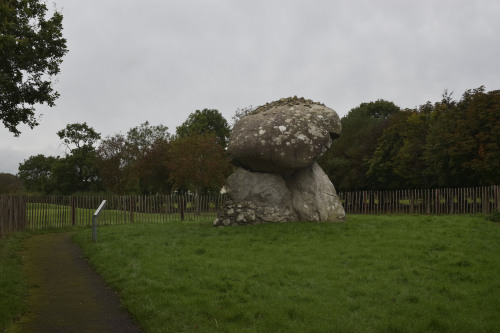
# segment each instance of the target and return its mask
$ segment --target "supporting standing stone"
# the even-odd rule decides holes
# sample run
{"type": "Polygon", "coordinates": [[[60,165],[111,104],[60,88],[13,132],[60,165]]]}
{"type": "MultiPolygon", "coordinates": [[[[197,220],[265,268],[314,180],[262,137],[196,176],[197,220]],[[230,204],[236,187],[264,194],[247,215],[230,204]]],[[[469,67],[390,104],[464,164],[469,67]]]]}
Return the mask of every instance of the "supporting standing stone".
{"type": "Polygon", "coordinates": [[[287,222],[299,220],[292,206],[292,198],[285,182],[281,175],[269,173],[261,173],[248,171],[242,168],[238,168],[232,175],[228,177],[226,188],[228,196],[232,199],[225,202],[222,209],[218,213],[218,217],[214,222],[214,226],[223,226],[237,224],[253,224],[267,222],[287,222]]]}
{"type": "Polygon", "coordinates": [[[286,182],[291,192],[292,198],[292,204],[301,221],[318,221],[337,222],[344,221],[346,216],[344,210],[333,185],[328,177],[316,162],[310,167],[305,168],[296,172],[291,176],[287,178],[286,182]]]}

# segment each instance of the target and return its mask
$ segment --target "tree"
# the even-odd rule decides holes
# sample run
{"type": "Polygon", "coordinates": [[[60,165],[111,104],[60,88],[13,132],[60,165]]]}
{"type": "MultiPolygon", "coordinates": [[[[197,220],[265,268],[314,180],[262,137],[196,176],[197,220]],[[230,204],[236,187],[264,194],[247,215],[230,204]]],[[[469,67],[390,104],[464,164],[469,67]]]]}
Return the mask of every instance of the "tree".
{"type": "Polygon", "coordinates": [[[51,171],[51,175],[50,180],[53,185],[52,193],[56,194],[69,195],[78,192],[84,192],[87,190],[81,187],[83,183],[78,175],[78,170],[75,164],[71,155],[66,156],[66,157],[55,160],[52,166],[51,171]]]}
{"type": "Polygon", "coordinates": [[[369,168],[367,174],[369,180],[376,189],[426,188],[433,187],[461,187],[491,185],[498,183],[500,175],[500,91],[485,92],[484,86],[473,90],[467,90],[459,102],[453,101],[447,91],[444,92],[442,100],[434,104],[428,102],[415,110],[403,110],[393,117],[378,141],[376,150],[368,162],[369,168]]]}
{"type": "Polygon", "coordinates": [[[463,95],[462,99],[457,103],[457,107],[463,115],[463,119],[458,121],[457,131],[452,132],[455,145],[452,149],[451,153],[457,157],[461,156],[465,160],[461,165],[468,173],[468,183],[479,186],[499,184],[500,178],[500,90],[485,92],[484,86],[472,90],[467,90],[463,95]]]}
{"type": "MultiPolygon", "coordinates": [[[[372,189],[382,190],[399,189],[405,188],[405,179],[395,171],[398,166],[398,162],[397,158],[401,150],[404,146],[404,136],[407,119],[411,116],[412,110],[404,110],[394,115],[377,141],[376,148],[370,156],[367,156],[367,163],[366,176],[370,184],[372,189]]],[[[412,167],[411,171],[415,171],[412,167]]]]}
{"type": "Polygon", "coordinates": [[[126,158],[126,142],[125,137],[121,134],[117,134],[113,136],[109,136],[102,140],[96,151],[96,166],[100,175],[103,180],[106,189],[116,194],[125,194],[127,189],[129,165],[126,158]]]}
{"type": "Polygon", "coordinates": [[[444,100],[436,105],[429,130],[424,156],[426,162],[428,166],[427,172],[433,181],[434,186],[443,187],[483,186],[497,184],[500,178],[500,90],[485,93],[484,85],[476,89],[465,91],[459,102],[448,103],[444,100]]]}
{"type": "Polygon", "coordinates": [[[170,140],[170,135],[168,131],[168,127],[160,124],[155,126],[151,125],[146,121],[138,126],[130,129],[127,133],[127,144],[131,150],[131,153],[135,155],[135,157],[141,156],[147,149],[153,145],[153,143],[159,140],[170,140]]]}
{"type": "Polygon", "coordinates": [[[78,192],[98,192],[103,189],[102,182],[97,169],[95,166],[95,150],[89,150],[88,147],[83,147],[64,157],[56,160],[52,167],[52,174],[51,179],[54,186],[54,192],[66,195],[72,194],[78,192]]]}
{"type": "Polygon", "coordinates": [[[157,193],[165,193],[169,191],[168,182],[168,176],[163,161],[165,152],[164,146],[170,139],[170,135],[166,126],[162,125],[153,126],[147,121],[137,126],[132,128],[128,131],[126,136],[119,134],[113,136],[109,136],[102,141],[97,150],[97,165],[100,174],[106,185],[107,189],[115,193],[140,193],[144,194],[157,193]]]}
{"type": "Polygon", "coordinates": [[[139,169],[140,181],[140,186],[142,193],[153,194],[160,193],[164,194],[171,193],[172,189],[172,183],[170,179],[170,172],[165,161],[168,156],[170,143],[166,140],[159,139],[153,143],[150,147],[148,147],[143,157],[137,161],[135,168],[139,169]]]}
{"type": "Polygon", "coordinates": [[[41,154],[30,157],[22,163],[19,164],[18,175],[24,186],[27,191],[48,194],[54,190],[54,184],[52,180],[52,170],[57,158],[50,156],[47,157],[41,154]]]}
{"type": "Polygon", "coordinates": [[[0,194],[14,194],[18,192],[21,186],[21,183],[17,176],[13,175],[9,173],[0,173],[0,194]]]}
{"type": "Polygon", "coordinates": [[[179,138],[170,142],[167,158],[166,157],[165,162],[170,173],[170,179],[175,187],[184,190],[191,190],[199,194],[203,193],[208,189],[216,189],[217,191],[222,187],[233,168],[223,147],[219,144],[218,139],[214,134],[194,134],[184,138],[179,138]]]}
{"type": "Polygon", "coordinates": [[[401,131],[402,145],[394,159],[394,173],[405,180],[397,188],[428,188],[430,185],[426,172],[427,165],[423,156],[425,149],[427,135],[430,124],[430,118],[432,110],[432,103],[428,103],[415,110],[406,110],[407,115],[405,123],[399,130],[401,131]]]}
{"type": "Polygon", "coordinates": [[[63,129],[57,132],[57,134],[62,141],[65,146],[72,152],[76,150],[80,149],[86,146],[90,147],[94,146],[100,138],[100,134],[96,132],[93,128],[88,126],[86,122],[80,123],[69,124],[63,129]]]}
{"type": "Polygon", "coordinates": [[[3,0],[0,4],[0,60],[0,112],[0,118],[6,128],[16,136],[20,136],[19,124],[27,124],[31,129],[39,124],[35,113],[35,105],[45,103],[52,107],[59,95],[53,88],[52,80],[60,71],[59,67],[62,62],[62,58],[67,52],[66,41],[62,36],[62,14],[56,11],[51,18],[46,18],[47,5],[37,0],[3,0]]]}
{"type": "Polygon", "coordinates": [[[77,192],[97,191],[101,189],[102,185],[96,165],[96,151],[94,146],[100,138],[100,134],[86,124],[74,123],[76,124],[68,124],[65,129],[58,131],[57,134],[65,146],[71,151],[63,159],[59,159],[53,168],[53,178],[58,181],[54,182],[58,185],[59,192],[66,194],[77,192]]]}
{"type": "Polygon", "coordinates": [[[171,139],[167,126],[161,125],[151,126],[147,120],[146,122],[137,127],[132,128],[127,132],[126,143],[126,154],[127,162],[130,167],[129,172],[129,176],[130,184],[135,183],[134,187],[142,194],[150,194],[154,187],[150,185],[155,183],[151,178],[153,174],[150,170],[161,168],[158,164],[162,165],[162,159],[158,160],[153,160],[157,155],[151,153],[151,147],[157,142],[167,142],[171,139]],[[148,156],[146,163],[146,156],[148,156]]]}
{"type": "Polygon", "coordinates": [[[176,132],[178,138],[186,138],[192,135],[197,134],[203,135],[204,134],[214,134],[220,145],[225,148],[230,134],[230,129],[226,120],[218,110],[212,109],[204,109],[201,111],[197,110],[189,115],[188,119],[181,125],[177,127],[176,132]]]}
{"type": "Polygon", "coordinates": [[[400,108],[391,102],[383,100],[378,100],[374,102],[363,103],[358,107],[352,109],[346,116],[341,119],[342,131],[340,137],[333,141],[332,145],[328,151],[318,160],[319,164],[338,188],[345,191],[371,188],[366,176],[368,167],[367,162],[374,152],[377,145],[377,141],[380,136],[392,117],[399,112],[400,108]]]}

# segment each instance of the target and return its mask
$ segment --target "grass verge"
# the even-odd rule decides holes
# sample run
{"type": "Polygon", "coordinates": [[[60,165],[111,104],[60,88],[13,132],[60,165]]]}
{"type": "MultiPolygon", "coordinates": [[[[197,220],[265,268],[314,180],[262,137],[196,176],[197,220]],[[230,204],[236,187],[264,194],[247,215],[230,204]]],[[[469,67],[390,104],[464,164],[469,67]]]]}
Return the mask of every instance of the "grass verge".
{"type": "Polygon", "coordinates": [[[244,227],[214,228],[210,222],[181,222],[161,224],[132,224],[99,228],[98,243],[91,243],[89,229],[78,232],[75,238],[98,271],[120,293],[124,305],[148,332],[200,331],[241,332],[491,332],[500,330],[500,227],[479,217],[453,216],[351,216],[345,224],[307,223],[266,224],[244,227]]]}
{"type": "Polygon", "coordinates": [[[25,309],[24,299],[28,291],[28,286],[22,271],[23,261],[22,257],[23,243],[24,239],[28,236],[28,232],[16,232],[0,238],[0,331],[2,331],[11,325],[13,322],[25,309]]]}

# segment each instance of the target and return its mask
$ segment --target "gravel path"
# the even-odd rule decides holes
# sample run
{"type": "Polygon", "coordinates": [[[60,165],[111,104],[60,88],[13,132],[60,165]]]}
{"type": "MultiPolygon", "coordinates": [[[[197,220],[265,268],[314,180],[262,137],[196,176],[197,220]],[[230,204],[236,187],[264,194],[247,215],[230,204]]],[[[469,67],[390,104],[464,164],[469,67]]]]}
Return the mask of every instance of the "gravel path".
{"type": "Polygon", "coordinates": [[[34,236],[26,240],[26,250],[23,255],[26,262],[25,270],[30,286],[30,296],[28,300],[28,311],[14,327],[10,332],[140,332],[139,328],[133,321],[130,315],[122,309],[118,296],[91,267],[89,263],[85,260],[81,249],[70,240],[71,233],[54,233],[34,236]]]}

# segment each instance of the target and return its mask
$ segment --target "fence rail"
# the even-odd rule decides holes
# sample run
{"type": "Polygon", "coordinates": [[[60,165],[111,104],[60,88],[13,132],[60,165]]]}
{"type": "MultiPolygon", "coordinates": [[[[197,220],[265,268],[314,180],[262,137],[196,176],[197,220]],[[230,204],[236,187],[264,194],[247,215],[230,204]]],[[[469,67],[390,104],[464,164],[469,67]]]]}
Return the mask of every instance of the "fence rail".
{"type": "MultiPolygon", "coordinates": [[[[92,215],[102,200],[107,200],[107,205],[99,219],[99,225],[121,224],[133,222],[166,222],[186,219],[191,220],[215,218],[218,209],[225,200],[225,196],[179,196],[175,195],[131,196],[24,196],[0,195],[0,237],[10,232],[25,229],[37,229],[51,227],[90,226],[92,222],[92,215]]],[[[475,214],[480,213],[489,214],[500,209],[499,186],[490,186],[477,188],[436,189],[417,190],[338,192],[339,197],[347,214],[475,214]]]]}

